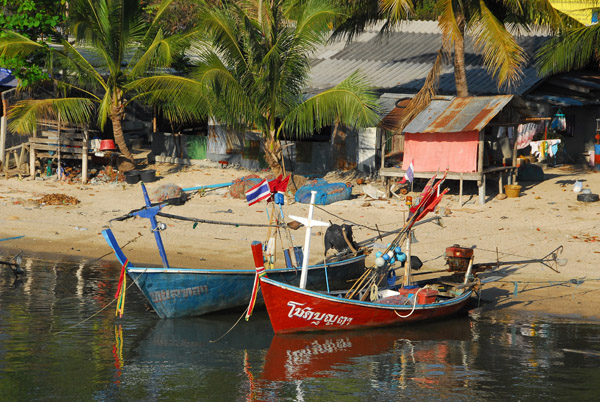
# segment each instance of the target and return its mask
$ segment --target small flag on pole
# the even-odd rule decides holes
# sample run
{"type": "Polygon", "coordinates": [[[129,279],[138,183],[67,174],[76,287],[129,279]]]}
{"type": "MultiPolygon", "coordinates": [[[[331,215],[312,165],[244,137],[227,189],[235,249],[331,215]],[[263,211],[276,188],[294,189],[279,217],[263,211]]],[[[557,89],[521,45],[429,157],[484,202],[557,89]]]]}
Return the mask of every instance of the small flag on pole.
{"type": "Polygon", "coordinates": [[[271,195],[270,188],[267,180],[265,179],[245,193],[248,205],[252,205],[262,200],[268,199],[271,195]]]}
{"type": "Polygon", "coordinates": [[[407,170],[406,170],[404,178],[410,182],[412,183],[414,180],[414,159],[410,164],[407,170]]]}
{"type": "Polygon", "coordinates": [[[412,183],[414,179],[414,159],[410,164],[407,170],[406,171],[404,176],[402,180],[397,183],[403,184],[407,182],[408,181],[412,183]]]}

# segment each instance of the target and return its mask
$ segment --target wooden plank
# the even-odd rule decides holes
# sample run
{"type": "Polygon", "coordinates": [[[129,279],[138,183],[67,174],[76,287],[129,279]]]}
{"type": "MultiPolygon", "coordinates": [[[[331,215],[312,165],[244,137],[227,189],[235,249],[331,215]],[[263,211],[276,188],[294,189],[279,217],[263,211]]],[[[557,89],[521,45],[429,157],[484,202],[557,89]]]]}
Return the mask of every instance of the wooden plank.
{"type": "MultiPolygon", "coordinates": [[[[56,157],[58,156],[56,154],[52,155],[48,153],[42,152],[36,152],[36,157],[39,158],[45,158],[52,159],[56,157]]],[[[64,159],[76,159],[80,160],[82,159],[81,155],[71,154],[61,154],[61,158],[64,159]]],[[[90,159],[90,157],[88,154],[88,159],[90,159]]]]}
{"type": "MultiPolygon", "coordinates": [[[[60,147],[60,153],[63,154],[80,154],[83,152],[83,148],[73,147],[68,147],[62,146],[64,147],[60,147]]],[[[53,145],[35,144],[31,144],[31,148],[37,150],[41,150],[54,151],[58,154],[57,146],[53,145]]]]}
{"type": "Polygon", "coordinates": [[[497,167],[493,167],[484,169],[483,173],[486,174],[496,172],[500,172],[516,170],[517,168],[518,167],[510,166],[499,166],[497,167]]]}
{"type": "MultiPolygon", "coordinates": [[[[60,133],[62,135],[66,135],[75,134],[78,132],[77,129],[73,128],[61,128],[60,133]]],[[[42,130],[41,133],[43,135],[58,135],[58,130],[56,129],[51,129],[49,130],[42,130]]]]}
{"type": "MultiPolygon", "coordinates": [[[[448,172],[447,179],[454,179],[459,180],[462,174],[463,180],[480,180],[483,174],[476,172],[448,172]]],[[[403,177],[405,173],[405,170],[397,168],[384,168],[379,171],[380,176],[385,177],[403,177]]],[[[443,172],[415,172],[414,175],[415,178],[430,178],[437,173],[440,178],[443,172]]]]}
{"type": "Polygon", "coordinates": [[[27,143],[21,143],[21,144],[14,146],[11,147],[4,150],[7,152],[15,150],[20,150],[24,146],[28,147],[30,145],[27,143]]]}
{"type": "MultiPolygon", "coordinates": [[[[60,134],[60,138],[63,139],[74,139],[83,140],[84,136],[84,134],[83,133],[75,132],[71,132],[67,133],[61,132],[60,134]]],[[[59,133],[56,131],[42,131],[42,136],[35,138],[55,138],[55,139],[59,138],[59,133]]]]}
{"type": "MultiPolygon", "coordinates": [[[[44,145],[58,147],[59,143],[56,139],[49,139],[38,137],[34,138],[31,138],[29,142],[33,146],[44,145]]],[[[83,141],[61,140],[60,145],[62,147],[68,146],[83,147],[83,141]]]]}

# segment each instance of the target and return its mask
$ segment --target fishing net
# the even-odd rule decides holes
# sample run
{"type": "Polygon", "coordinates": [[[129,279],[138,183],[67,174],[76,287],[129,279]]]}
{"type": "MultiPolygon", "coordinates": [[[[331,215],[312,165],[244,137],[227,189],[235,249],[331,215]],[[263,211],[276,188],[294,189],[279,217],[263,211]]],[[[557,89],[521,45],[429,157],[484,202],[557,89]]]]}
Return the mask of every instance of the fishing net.
{"type": "Polygon", "coordinates": [[[155,203],[159,203],[168,202],[174,205],[180,205],[184,204],[187,199],[187,196],[181,187],[171,183],[167,183],[160,186],[155,189],[149,194],[151,202],[155,203]]]}

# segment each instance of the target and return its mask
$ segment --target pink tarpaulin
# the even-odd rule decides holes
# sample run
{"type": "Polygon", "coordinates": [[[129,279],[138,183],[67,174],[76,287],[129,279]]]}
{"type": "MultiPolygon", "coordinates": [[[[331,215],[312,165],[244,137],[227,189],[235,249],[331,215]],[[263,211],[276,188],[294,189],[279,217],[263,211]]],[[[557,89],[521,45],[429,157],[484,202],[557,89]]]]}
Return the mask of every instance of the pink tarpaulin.
{"type": "Polygon", "coordinates": [[[444,171],[448,168],[450,172],[465,173],[477,171],[478,132],[473,131],[471,132],[447,133],[406,133],[404,141],[404,156],[402,169],[406,170],[410,163],[413,159],[415,172],[427,172],[444,171]]]}

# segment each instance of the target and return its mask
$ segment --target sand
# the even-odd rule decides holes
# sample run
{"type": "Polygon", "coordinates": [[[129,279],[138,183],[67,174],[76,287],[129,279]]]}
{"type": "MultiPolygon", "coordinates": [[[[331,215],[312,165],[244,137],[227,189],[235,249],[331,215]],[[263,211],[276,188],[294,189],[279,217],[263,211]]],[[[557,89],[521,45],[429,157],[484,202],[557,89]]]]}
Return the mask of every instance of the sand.
{"type": "MultiPolygon", "coordinates": [[[[581,166],[544,168],[545,180],[541,182],[521,182],[522,188],[519,198],[496,199],[497,185],[489,185],[486,204],[480,206],[475,187],[466,186],[463,205],[458,205],[457,182],[448,181],[451,191],[446,195],[437,212],[443,216],[444,228],[431,223],[416,228],[417,243],[413,244],[413,253],[425,263],[420,272],[444,269],[444,252],[446,247],[456,244],[475,247],[475,262],[517,261],[541,258],[558,247],[563,246],[561,257],[568,259],[567,265],[559,268],[560,274],[538,263],[502,265],[502,280],[485,284],[481,296],[487,310],[516,309],[593,321],[600,320],[600,296],[598,260],[600,256],[600,202],[581,203],[572,189],[577,179],[594,193],[600,193],[600,175],[581,166]]],[[[103,228],[110,227],[131,261],[138,265],[160,266],[160,260],[148,220],[139,218],[109,222],[143,205],[141,185],[124,183],[70,184],[51,178],[41,181],[13,177],[0,180],[0,239],[24,235],[21,239],[0,242],[3,255],[23,250],[25,257],[39,253],[52,253],[72,258],[116,260],[101,233],[103,228]],[[74,197],[80,202],[74,205],[40,205],[39,200],[49,194],[74,197]]],[[[255,240],[266,241],[266,228],[198,224],[195,229],[192,223],[158,218],[168,226],[162,235],[171,267],[239,268],[252,266],[250,243],[255,240]]],[[[315,218],[341,224],[342,219],[364,226],[354,226],[354,238],[360,241],[402,226],[408,210],[403,195],[384,200],[369,198],[356,183],[356,174],[328,174],[327,179],[353,183],[353,198],[315,209],[315,218]]],[[[269,213],[264,202],[249,207],[245,201],[231,197],[227,188],[194,193],[184,205],[164,207],[163,211],[172,214],[218,221],[265,224],[269,213]]],[[[230,182],[250,174],[265,176],[267,172],[252,172],[234,168],[222,168],[219,164],[206,162],[201,165],[188,166],[157,164],[149,167],[157,170],[158,180],[146,186],[151,193],[158,187],[170,183],[184,188],[230,182]]],[[[323,254],[323,233],[315,228],[311,246],[311,260],[317,260],[323,254]]],[[[285,213],[306,216],[308,205],[291,202],[285,206],[285,213]]],[[[303,245],[305,230],[291,232],[296,245],[303,245]]],[[[367,180],[367,184],[383,190],[382,182],[367,180]]],[[[383,246],[392,239],[387,237],[376,245],[383,246]]]]}

